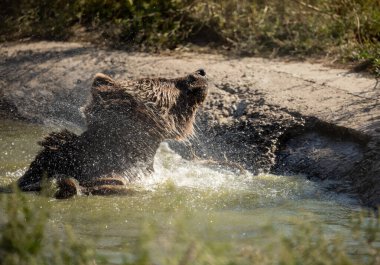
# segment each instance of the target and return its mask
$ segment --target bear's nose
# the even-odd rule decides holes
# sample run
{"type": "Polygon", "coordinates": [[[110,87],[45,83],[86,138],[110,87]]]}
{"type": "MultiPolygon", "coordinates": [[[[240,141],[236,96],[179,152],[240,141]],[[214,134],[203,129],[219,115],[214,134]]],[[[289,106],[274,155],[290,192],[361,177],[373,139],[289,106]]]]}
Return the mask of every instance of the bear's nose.
{"type": "Polygon", "coordinates": [[[198,74],[202,76],[205,76],[206,74],[205,70],[203,69],[199,69],[195,72],[198,74]]]}

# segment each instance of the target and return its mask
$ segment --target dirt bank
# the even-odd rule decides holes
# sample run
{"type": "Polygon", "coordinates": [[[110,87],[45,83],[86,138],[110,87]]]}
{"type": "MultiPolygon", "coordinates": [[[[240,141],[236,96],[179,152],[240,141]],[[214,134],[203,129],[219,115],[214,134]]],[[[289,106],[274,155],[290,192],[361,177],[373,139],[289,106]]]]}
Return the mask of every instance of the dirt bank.
{"type": "Polygon", "coordinates": [[[373,78],[339,69],[332,69],[319,64],[250,58],[228,58],[216,55],[184,53],[175,53],[156,55],[99,49],[81,44],[68,43],[39,42],[26,44],[3,44],[0,48],[0,113],[4,116],[17,117],[36,122],[53,123],[80,131],[85,125],[79,108],[88,100],[90,83],[95,73],[102,72],[118,78],[132,78],[160,76],[165,77],[179,76],[204,67],[210,79],[210,94],[206,104],[199,116],[197,137],[184,145],[173,144],[184,156],[233,162],[255,172],[264,171],[302,173],[313,179],[340,180],[334,189],[346,192],[359,193],[363,203],[372,206],[380,203],[380,84],[373,78]]]}

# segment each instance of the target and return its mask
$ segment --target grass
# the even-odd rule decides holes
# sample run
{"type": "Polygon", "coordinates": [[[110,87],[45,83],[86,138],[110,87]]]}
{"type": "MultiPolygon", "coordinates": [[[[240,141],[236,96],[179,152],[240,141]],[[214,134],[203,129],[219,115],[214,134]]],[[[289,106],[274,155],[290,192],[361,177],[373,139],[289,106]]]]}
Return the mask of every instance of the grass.
{"type": "Polygon", "coordinates": [[[281,56],[290,56],[301,58],[312,56],[334,58],[344,63],[360,63],[361,68],[369,70],[375,74],[380,75],[380,0],[374,0],[258,0],[142,0],[138,1],[128,0],[52,0],[3,0],[0,9],[0,40],[4,41],[24,38],[58,40],[78,39],[100,43],[119,48],[155,51],[165,49],[171,49],[193,43],[240,55],[281,56]]]}
{"type": "Polygon", "coordinates": [[[39,204],[29,202],[26,196],[18,192],[8,195],[2,194],[0,199],[1,207],[5,211],[0,218],[0,264],[15,265],[40,265],[55,264],[59,265],[70,264],[79,265],[90,264],[94,264],[94,250],[84,243],[77,240],[69,227],[65,227],[65,235],[62,240],[62,233],[54,232],[49,231],[48,219],[49,217],[49,206],[47,203],[39,204]]]}
{"type": "MultiPolygon", "coordinates": [[[[363,213],[354,217],[350,225],[350,230],[357,244],[350,248],[345,242],[342,235],[326,233],[321,226],[301,223],[295,220],[292,230],[285,236],[279,236],[274,227],[269,227],[263,232],[266,236],[275,238],[272,242],[259,245],[247,245],[237,246],[226,243],[208,242],[193,237],[184,227],[189,216],[185,214],[179,214],[176,223],[168,230],[160,232],[156,226],[148,225],[144,227],[137,243],[134,248],[125,250],[122,265],[146,265],[161,264],[174,265],[197,264],[219,265],[250,264],[306,265],[323,264],[345,265],[358,264],[380,264],[380,226],[379,217],[371,213],[363,213]]],[[[23,194],[17,192],[0,196],[0,205],[4,212],[0,218],[0,264],[34,264],[38,265],[53,264],[95,265],[100,264],[109,264],[105,257],[97,256],[94,248],[78,239],[69,227],[64,228],[66,233],[58,232],[49,221],[49,203],[32,202],[23,194]]]]}

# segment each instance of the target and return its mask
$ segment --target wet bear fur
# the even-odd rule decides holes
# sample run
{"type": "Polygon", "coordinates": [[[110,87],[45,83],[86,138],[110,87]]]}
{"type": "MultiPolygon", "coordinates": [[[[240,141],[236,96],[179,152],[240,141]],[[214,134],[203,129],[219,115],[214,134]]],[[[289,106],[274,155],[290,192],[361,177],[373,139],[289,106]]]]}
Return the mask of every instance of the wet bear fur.
{"type": "Polygon", "coordinates": [[[97,74],[94,79],[91,90],[91,100],[84,110],[88,129],[79,136],[67,130],[52,133],[39,143],[43,148],[25,173],[18,181],[19,188],[24,191],[37,191],[41,189],[42,180],[54,178],[62,180],[69,178],[74,179],[77,184],[83,187],[89,187],[94,185],[94,180],[99,180],[116,177],[121,178],[127,183],[153,172],[153,162],[156,151],[160,143],[167,139],[174,139],[181,140],[193,134],[193,125],[197,109],[205,99],[207,94],[207,81],[205,71],[201,69],[182,78],[170,79],[161,78],[117,81],[103,74],[97,74]]]}

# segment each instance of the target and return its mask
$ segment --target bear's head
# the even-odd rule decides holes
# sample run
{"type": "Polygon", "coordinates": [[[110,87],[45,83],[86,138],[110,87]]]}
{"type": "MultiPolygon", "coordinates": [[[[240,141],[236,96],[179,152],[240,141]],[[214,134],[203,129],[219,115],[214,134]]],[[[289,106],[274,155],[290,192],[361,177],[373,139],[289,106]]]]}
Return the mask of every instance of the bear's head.
{"type": "Polygon", "coordinates": [[[109,130],[118,129],[122,130],[135,128],[139,132],[143,132],[160,138],[160,140],[169,139],[184,139],[193,134],[193,125],[197,109],[205,100],[207,93],[207,80],[205,71],[202,68],[192,73],[180,78],[169,79],[165,78],[147,78],[136,80],[131,80],[115,81],[110,77],[103,74],[97,74],[93,82],[92,89],[92,99],[85,109],[86,120],[89,127],[97,127],[106,126],[109,130]]]}

